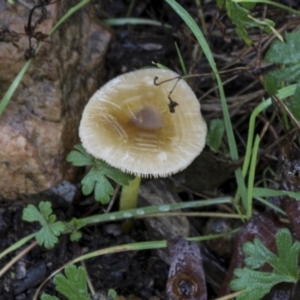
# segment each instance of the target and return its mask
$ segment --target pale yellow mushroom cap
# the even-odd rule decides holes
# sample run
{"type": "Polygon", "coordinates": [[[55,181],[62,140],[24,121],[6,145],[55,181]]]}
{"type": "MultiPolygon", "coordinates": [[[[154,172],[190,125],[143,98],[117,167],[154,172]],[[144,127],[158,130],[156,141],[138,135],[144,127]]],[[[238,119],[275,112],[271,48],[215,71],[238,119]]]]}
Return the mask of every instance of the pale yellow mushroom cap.
{"type": "Polygon", "coordinates": [[[117,77],[107,83],[93,95],[85,107],[80,124],[79,135],[84,148],[92,155],[123,171],[144,177],[166,177],[185,169],[201,152],[205,144],[207,129],[206,123],[200,112],[200,105],[194,93],[184,80],[179,81],[171,96],[172,100],[178,103],[174,113],[170,113],[168,95],[176,81],[166,82],[158,86],[154,85],[154,77],[158,77],[157,83],[178,76],[174,71],[150,68],[127,73],[117,77]]]}

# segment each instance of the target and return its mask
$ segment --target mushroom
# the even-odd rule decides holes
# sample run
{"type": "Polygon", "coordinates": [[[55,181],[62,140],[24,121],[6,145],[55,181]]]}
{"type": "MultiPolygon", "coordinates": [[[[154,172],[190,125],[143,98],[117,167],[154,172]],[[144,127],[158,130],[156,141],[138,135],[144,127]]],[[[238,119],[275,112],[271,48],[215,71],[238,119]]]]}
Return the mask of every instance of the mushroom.
{"type": "Polygon", "coordinates": [[[123,171],[143,177],[165,177],[185,169],[201,152],[205,144],[207,129],[206,123],[200,112],[200,105],[193,91],[184,80],[179,80],[174,90],[174,82],[168,79],[178,78],[178,74],[169,70],[153,68],[148,68],[120,75],[107,83],[94,94],[87,104],[83,112],[79,130],[79,134],[84,148],[92,155],[123,171]],[[156,85],[153,81],[156,77],[161,84],[156,85]],[[168,98],[173,90],[172,99],[168,98]]]}

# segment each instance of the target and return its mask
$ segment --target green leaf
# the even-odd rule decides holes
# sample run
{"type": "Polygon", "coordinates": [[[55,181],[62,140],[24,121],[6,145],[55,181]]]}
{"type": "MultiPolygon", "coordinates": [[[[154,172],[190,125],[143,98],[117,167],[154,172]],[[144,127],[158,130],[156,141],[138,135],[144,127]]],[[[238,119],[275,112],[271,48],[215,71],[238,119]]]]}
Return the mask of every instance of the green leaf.
{"type": "Polygon", "coordinates": [[[275,190],[267,188],[254,187],[253,190],[253,197],[271,197],[284,196],[288,196],[297,200],[300,201],[300,192],[294,192],[282,190],[275,190]]]}
{"type": "Polygon", "coordinates": [[[275,273],[282,274],[286,274],[295,280],[290,282],[297,282],[298,278],[298,270],[297,266],[298,262],[298,255],[300,251],[300,242],[296,241],[293,245],[292,241],[292,237],[288,229],[281,229],[276,235],[276,243],[278,251],[278,255],[281,263],[277,262],[272,263],[275,273]]]}
{"type": "Polygon", "coordinates": [[[268,257],[269,261],[273,261],[277,258],[275,254],[274,254],[267,248],[265,246],[261,241],[260,239],[255,238],[253,242],[246,242],[243,246],[243,252],[249,257],[246,257],[244,261],[246,266],[252,268],[252,269],[256,269],[262,266],[266,261],[266,257],[268,257]]]}
{"type": "MultiPolygon", "coordinates": [[[[299,41],[300,37],[300,30],[290,33],[285,33],[285,43],[277,40],[273,42],[265,57],[265,61],[280,65],[281,65],[281,68],[269,73],[268,76],[272,78],[272,80],[268,79],[269,82],[273,81],[273,90],[280,87],[281,82],[300,83],[300,45],[299,41]]],[[[298,118],[300,113],[298,107],[299,109],[299,101],[296,92],[291,105],[292,109],[294,108],[295,117],[298,118]]],[[[266,87],[268,88],[268,81],[266,87]]]]}
{"type": "Polygon", "coordinates": [[[264,82],[266,91],[272,95],[275,95],[280,87],[280,83],[275,77],[270,74],[267,74],[264,79],[264,82]]]}
{"type": "Polygon", "coordinates": [[[291,101],[289,105],[289,108],[292,113],[297,120],[300,121],[300,81],[299,81],[296,88],[294,95],[291,97],[291,101]]]}
{"type": "Polygon", "coordinates": [[[209,146],[212,151],[218,151],[221,145],[223,135],[224,135],[225,128],[224,121],[220,119],[213,119],[210,123],[208,132],[206,140],[207,145],[209,146]]]}
{"type": "Polygon", "coordinates": [[[22,219],[26,221],[31,222],[37,221],[41,223],[43,225],[44,222],[46,222],[45,218],[41,213],[34,205],[30,204],[25,208],[24,208],[22,216],[22,219]]]}
{"type": "Polygon", "coordinates": [[[56,286],[56,290],[66,297],[70,300],[92,300],[88,293],[87,288],[87,279],[85,271],[83,267],[76,268],[76,265],[70,265],[65,268],[65,276],[61,274],[56,275],[53,281],[56,286]]]}
{"type": "Polygon", "coordinates": [[[225,0],[217,0],[216,2],[218,6],[223,6],[225,2],[225,0]]]}
{"type": "Polygon", "coordinates": [[[108,165],[109,164],[103,163],[101,162],[102,165],[99,165],[98,168],[103,168],[103,174],[104,172],[106,176],[112,179],[117,183],[123,186],[126,185],[126,186],[130,184],[128,183],[133,180],[135,177],[134,175],[128,174],[121,171],[108,165]],[[106,164],[106,168],[105,166],[106,164]]]}
{"type": "Polygon", "coordinates": [[[236,26],[236,30],[239,37],[248,45],[252,45],[252,40],[250,39],[246,29],[246,27],[258,27],[269,33],[271,32],[270,26],[274,27],[274,23],[270,20],[265,19],[263,24],[260,20],[260,22],[256,22],[254,18],[252,18],[249,9],[253,7],[253,3],[243,3],[243,7],[237,3],[232,0],[226,0],[226,7],[227,13],[231,20],[236,26]]]}
{"type": "Polygon", "coordinates": [[[230,285],[232,290],[237,291],[244,291],[236,298],[239,300],[245,300],[249,299],[254,300],[258,300],[268,293],[275,284],[282,282],[289,282],[296,283],[298,280],[298,271],[297,267],[298,261],[298,257],[300,250],[300,242],[296,241],[293,245],[291,233],[288,229],[281,229],[276,235],[276,243],[278,252],[278,256],[273,253],[256,237],[253,242],[246,242],[243,247],[243,250],[246,255],[245,262],[246,267],[242,269],[238,268],[233,272],[237,278],[231,281],[230,285]],[[271,273],[255,270],[266,263],[273,267],[273,272],[271,273]]]}
{"type": "Polygon", "coordinates": [[[107,296],[113,298],[111,299],[115,299],[117,296],[117,292],[113,289],[109,289],[107,296]]]}
{"type": "Polygon", "coordinates": [[[82,237],[82,232],[78,231],[74,231],[76,232],[72,232],[70,235],[70,240],[73,242],[78,242],[82,237]]]}
{"type": "MultiPolygon", "coordinates": [[[[82,186],[82,191],[84,195],[89,195],[94,190],[95,186],[95,185],[99,180],[96,168],[92,167],[85,177],[83,178],[81,182],[82,186]]],[[[102,176],[99,177],[102,178],[102,176]]]]}
{"type": "Polygon", "coordinates": [[[226,7],[227,13],[230,18],[232,21],[236,26],[237,33],[240,38],[248,45],[252,45],[252,42],[248,35],[246,28],[245,30],[245,25],[252,20],[248,17],[248,12],[247,10],[236,3],[235,3],[230,0],[226,0],[226,7]]]}
{"type": "Polygon", "coordinates": [[[83,221],[79,219],[73,218],[67,225],[69,231],[71,231],[70,238],[70,239],[72,242],[81,240],[82,234],[79,230],[81,228],[87,224],[83,221]]]}
{"type": "Polygon", "coordinates": [[[79,145],[75,145],[74,147],[76,150],[69,153],[66,159],[67,161],[72,163],[75,166],[81,166],[92,165],[93,163],[93,157],[89,154],[86,151],[80,143],[79,145]]]}
{"type": "Polygon", "coordinates": [[[235,291],[239,291],[244,290],[241,294],[237,296],[236,300],[259,300],[270,291],[273,286],[282,281],[282,277],[280,275],[272,274],[273,273],[255,271],[247,268],[240,269],[239,268],[234,271],[234,275],[239,278],[233,280],[230,284],[231,289],[235,291]]]}
{"type": "Polygon", "coordinates": [[[290,33],[285,33],[285,42],[282,42],[278,40],[275,40],[272,44],[265,57],[265,60],[272,63],[279,64],[294,65],[299,64],[300,60],[300,45],[299,41],[300,37],[300,30],[290,33]]]}
{"type": "Polygon", "coordinates": [[[96,200],[104,204],[108,203],[110,199],[110,196],[114,193],[114,189],[107,177],[110,178],[116,182],[121,185],[128,185],[130,181],[134,179],[133,175],[124,173],[116,168],[112,167],[105,162],[94,158],[89,154],[86,151],[81,145],[76,145],[75,147],[77,151],[73,151],[68,155],[67,160],[77,166],[92,165],[91,169],[81,181],[82,187],[82,191],[84,195],[88,195],[94,191],[94,195],[96,200]]]}
{"type": "Polygon", "coordinates": [[[274,77],[277,81],[278,82],[282,81],[289,82],[299,82],[300,80],[300,64],[296,64],[298,65],[287,65],[284,67],[280,69],[274,71],[269,74],[274,77]]]}
{"type": "Polygon", "coordinates": [[[241,6],[242,6],[247,9],[249,10],[254,8],[256,4],[257,3],[253,3],[247,2],[249,3],[243,3],[242,1],[241,6]]]}
{"type": "Polygon", "coordinates": [[[102,176],[98,178],[98,180],[95,185],[94,196],[95,194],[95,199],[100,201],[101,203],[105,204],[109,203],[110,197],[108,196],[113,195],[114,191],[113,187],[112,186],[105,176],[102,176]]]}
{"type": "Polygon", "coordinates": [[[59,300],[57,297],[48,295],[49,294],[44,294],[41,296],[41,300],[59,300]]]}
{"type": "Polygon", "coordinates": [[[63,233],[65,229],[65,227],[64,223],[59,221],[52,224],[47,224],[43,226],[37,234],[36,237],[37,241],[39,245],[44,245],[45,249],[49,249],[53,248],[58,241],[57,237],[61,235],[61,233],[63,233]]]}
{"type": "Polygon", "coordinates": [[[56,222],[56,216],[52,213],[51,202],[39,202],[39,210],[31,204],[26,207],[23,211],[22,219],[29,222],[33,222],[38,221],[42,227],[36,235],[36,240],[39,245],[44,245],[45,248],[49,249],[53,248],[58,241],[57,237],[61,235],[65,231],[66,227],[64,223],[60,221],[56,222]]]}

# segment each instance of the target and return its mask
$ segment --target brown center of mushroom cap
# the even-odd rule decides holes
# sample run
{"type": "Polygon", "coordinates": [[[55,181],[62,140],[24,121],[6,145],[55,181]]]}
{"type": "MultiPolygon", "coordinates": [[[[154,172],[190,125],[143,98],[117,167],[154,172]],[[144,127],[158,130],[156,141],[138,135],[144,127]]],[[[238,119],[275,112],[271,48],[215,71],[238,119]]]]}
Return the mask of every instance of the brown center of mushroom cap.
{"type": "Polygon", "coordinates": [[[134,114],[130,120],[130,122],[138,127],[148,130],[156,130],[162,128],[163,124],[162,119],[159,113],[154,110],[153,108],[149,107],[144,107],[136,113],[134,114]]]}
{"type": "Polygon", "coordinates": [[[95,134],[101,136],[101,138],[104,144],[114,144],[118,141],[119,146],[124,146],[132,152],[138,152],[140,151],[149,153],[165,151],[170,145],[177,129],[174,125],[174,115],[169,112],[168,107],[168,100],[162,93],[160,89],[152,85],[148,86],[129,85],[120,87],[123,91],[110,97],[110,101],[96,108],[93,115],[94,122],[99,125],[95,129],[95,134]],[[105,135],[105,142],[103,140],[105,135]]]}

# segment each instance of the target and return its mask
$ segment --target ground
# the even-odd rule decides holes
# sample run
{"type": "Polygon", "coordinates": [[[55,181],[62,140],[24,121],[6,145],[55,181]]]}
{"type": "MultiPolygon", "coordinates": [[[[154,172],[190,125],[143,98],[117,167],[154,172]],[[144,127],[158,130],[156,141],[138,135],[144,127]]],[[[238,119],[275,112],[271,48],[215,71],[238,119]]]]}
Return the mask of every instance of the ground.
{"type": "MultiPolygon", "coordinates": [[[[178,45],[188,74],[211,73],[210,68],[193,35],[173,10],[163,1],[129,1],[115,0],[113,1],[93,1],[95,12],[100,18],[119,18],[128,15],[137,18],[147,18],[161,22],[162,26],[136,25],[126,25],[114,28],[115,34],[106,57],[107,81],[122,73],[158,63],[168,67],[182,75],[182,69],[174,43],[178,45]]],[[[179,1],[202,27],[215,58],[218,69],[224,71],[222,78],[231,118],[240,156],[244,155],[246,146],[250,114],[264,96],[268,96],[258,79],[265,71],[262,59],[274,37],[261,32],[258,28],[250,29],[249,35],[254,44],[248,46],[237,36],[235,27],[226,14],[226,10],[215,5],[215,1],[204,1],[198,8],[195,1],[183,0],[179,1]]],[[[152,230],[143,220],[134,220],[132,229],[125,234],[122,230],[122,222],[112,222],[85,227],[82,231],[84,237],[78,242],[71,242],[67,236],[62,236],[53,250],[46,250],[42,247],[36,246],[24,256],[19,259],[0,279],[0,295],[3,300],[17,299],[32,299],[37,286],[43,282],[50,273],[77,256],[97,249],[135,242],[151,240],[152,230]]],[[[116,289],[118,294],[133,299],[150,299],[153,295],[164,300],[169,265],[153,250],[109,254],[86,260],[84,264],[96,292],[106,291],[110,288],[116,289]]],[[[202,180],[196,168],[189,170],[190,174],[198,174],[201,181],[195,184],[188,180],[180,186],[180,177],[165,181],[179,196],[182,201],[204,198],[218,197],[235,195],[236,185],[233,172],[237,165],[229,159],[228,141],[224,137],[218,156],[207,149],[205,150],[214,157],[202,173],[202,180]],[[201,185],[211,168],[216,169],[212,161],[217,164],[216,181],[207,190],[201,185]],[[218,171],[227,174],[218,180],[218,171]]],[[[255,129],[258,134],[264,133],[265,137],[260,146],[260,155],[257,169],[256,185],[265,180],[264,170],[268,167],[276,171],[282,188],[286,187],[285,183],[290,181],[284,176],[291,171],[279,159],[284,153],[293,152],[291,146],[283,147],[286,133],[278,119],[277,107],[273,106],[260,116],[255,129]]],[[[14,201],[0,200],[0,234],[1,238],[0,251],[4,250],[15,242],[39,229],[39,223],[32,224],[21,220],[23,208],[29,203],[37,203],[39,197],[48,197],[44,194],[14,201]]],[[[217,242],[201,243],[204,259],[204,266],[208,279],[208,299],[215,299],[221,286],[229,265],[233,238],[217,242]]],[[[222,111],[214,75],[189,78],[188,82],[200,100],[203,115],[208,123],[213,119],[222,118],[222,111]]],[[[103,211],[103,207],[92,198],[83,196],[80,191],[75,203],[63,203],[61,199],[49,198],[53,203],[54,211],[60,220],[70,220],[73,216],[78,218],[103,211]]],[[[242,222],[233,219],[199,218],[190,217],[191,232],[195,235],[223,232],[241,226],[242,222]]],[[[290,32],[299,26],[299,19],[287,12],[273,7],[268,7],[267,17],[273,20],[279,33],[290,32]]],[[[205,212],[233,212],[233,206],[219,206],[211,210],[205,212]]],[[[5,266],[15,255],[25,248],[24,246],[1,260],[1,267],[5,266]]],[[[258,4],[252,12],[258,18],[262,18],[264,6],[258,4]]],[[[44,293],[55,294],[53,284],[50,280],[43,289],[44,293]]],[[[262,204],[255,203],[254,210],[257,214],[266,210],[262,204]]],[[[300,8],[297,1],[280,1],[296,9],[300,8]]],[[[274,176],[268,176],[266,181],[274,186],[274,176]]],[[[294,161],[299,158],[286,155],[284,159],[294,161]]],[[[112,209],[117,210],[117,203],[112,209]]],[[[78,185],[82,177],[78,177],[78,185]]]]}

